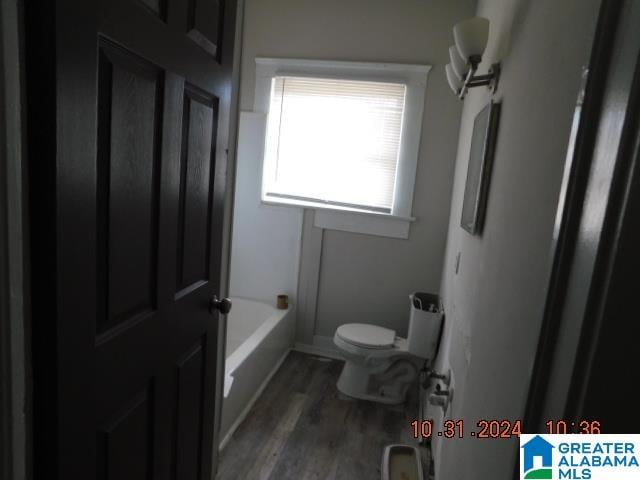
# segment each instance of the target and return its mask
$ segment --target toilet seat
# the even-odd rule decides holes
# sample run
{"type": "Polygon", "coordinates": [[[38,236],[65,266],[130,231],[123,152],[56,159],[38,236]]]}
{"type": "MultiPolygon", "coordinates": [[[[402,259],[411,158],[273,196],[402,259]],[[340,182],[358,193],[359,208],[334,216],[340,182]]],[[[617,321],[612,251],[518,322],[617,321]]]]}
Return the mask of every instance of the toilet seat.
{"type": "Polygon", "coordinates": [[[408,389],[413,385],[420,369],[424,366],[425,359],[410,353],[408,339],[397,336],[394,330],[373,325],[354,323],[342,325],[336,329],[333,340],[335,345],[345,362],[336,386],[340,392],[350,397],[386,404],[398,404],[405,401],[408,389]]]}
{"type": "Polygon", "coordinates": [[[404,401],[408,389],[416,377],[422,360],[408,353],[408,342],[406,338],[396,336],[394,330],[367,324],[346,324],[339,327],[334,334],[334,343],[345,361],[342,371],[337,383],[338,390],[347,396],[386,404],[398,404],[404,401]]]}
{"type": "Polygon", "coordinates": [[[338,328],[335,335],[348,344],[365,349],[384,350],[392,348],[396,340],[395,331],[390,329],[373,325],[353,323],[343,325],[338,328]]]}

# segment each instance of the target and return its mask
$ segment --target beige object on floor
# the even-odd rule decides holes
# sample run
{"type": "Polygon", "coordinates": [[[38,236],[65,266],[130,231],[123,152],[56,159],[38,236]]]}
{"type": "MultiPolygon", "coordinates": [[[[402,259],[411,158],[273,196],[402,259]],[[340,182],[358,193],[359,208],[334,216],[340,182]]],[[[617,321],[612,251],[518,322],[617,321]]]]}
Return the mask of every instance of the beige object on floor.
{"type": "Polygon", "coordinates": [[[421,458],[419,450],[415,447],[409,445],[397,444],[393,444],[386,447],[383,454],[382,467],[382,480],[424,480],[421,458]]]}

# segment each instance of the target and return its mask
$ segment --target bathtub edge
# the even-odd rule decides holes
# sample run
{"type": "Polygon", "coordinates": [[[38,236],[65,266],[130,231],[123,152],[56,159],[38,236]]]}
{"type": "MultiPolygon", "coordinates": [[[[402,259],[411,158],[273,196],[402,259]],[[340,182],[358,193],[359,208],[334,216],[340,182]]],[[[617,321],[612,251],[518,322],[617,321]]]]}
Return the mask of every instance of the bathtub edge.
{"type": "Polygon", "coordinates": [[[245,419],[253,406],[262,394],[273,377],[281,367],[287,357],[293,349],[292,348],[288,348],[274,366],[265,378],[247,404],[228,429],[224,437],[219,443],[218,450],[220,452],[224,449],[237,429],[245,419]]]}

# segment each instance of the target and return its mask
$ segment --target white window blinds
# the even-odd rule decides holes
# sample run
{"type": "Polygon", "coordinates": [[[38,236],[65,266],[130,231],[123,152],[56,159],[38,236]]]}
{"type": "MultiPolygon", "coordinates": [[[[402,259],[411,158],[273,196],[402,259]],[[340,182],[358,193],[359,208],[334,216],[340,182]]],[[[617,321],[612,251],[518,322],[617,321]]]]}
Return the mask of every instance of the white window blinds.
{"type": "Polygon", "coordinates": [[[404,84],[285,76],[273,77],[268,122],[263,181],[263,194],[266,199],[272,197],[323,203],[391,213],[400,145],[406,88],[404,84]]]}

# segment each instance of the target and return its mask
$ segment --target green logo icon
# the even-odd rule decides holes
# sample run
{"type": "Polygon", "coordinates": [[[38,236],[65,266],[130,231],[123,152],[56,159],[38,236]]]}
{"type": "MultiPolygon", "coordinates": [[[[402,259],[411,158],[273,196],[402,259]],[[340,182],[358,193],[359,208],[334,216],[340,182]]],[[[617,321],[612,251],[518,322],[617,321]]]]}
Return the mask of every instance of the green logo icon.
{"type": "Polygon", "coordinates": [[[523,460],[523,469],[524,479],[539,479],[552,480],[552,459],[554,446],[539,435],[537,435],[521,447],[524,451],[523,460]],[[542,466],[538,468],[534,468],[534,458],[537,457],[542,460],[542,466]]]}

